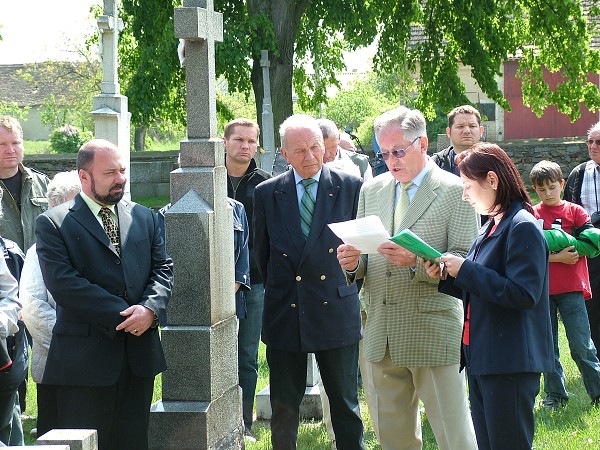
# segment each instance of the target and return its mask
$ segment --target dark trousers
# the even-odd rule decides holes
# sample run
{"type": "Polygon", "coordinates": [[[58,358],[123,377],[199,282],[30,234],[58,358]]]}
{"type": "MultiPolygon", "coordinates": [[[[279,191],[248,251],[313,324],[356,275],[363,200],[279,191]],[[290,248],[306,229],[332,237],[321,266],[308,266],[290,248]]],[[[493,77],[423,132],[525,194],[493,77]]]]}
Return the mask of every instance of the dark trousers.
{"type": "Polygon", "coordinates": [[[588,264],[589,276],[592,293],[592,298],[585,301],[589,321],[592,340],[594,342],[594,346],[600,351],[600,273],[600,256],[595,258],[588,258],[588,264]]]}
{"type": "Polygon", "coordinates": [[[536,396],[539,392],[540,382],[540,373],[518,373],[510,374],[468,376],[471,413],[479,450],[531,450],[534,434],[534,417],[533,412],[536,396]]]}
{"type": "Polygon", "coordinates": [[[111,386],[57,386],[57,399],[59,422],[61,428],[80,429],[98,429],[99,445],[99,450],[148,450],[148,427],[153,390],[154,378],[141,378],[134,375],[125,362],[117,383],[111,386]]]}
{"type": "MultiPolygon", "coordinates": [[[[315,352],[316,358],[325,390],[329,398],[332,423],[336,439],[337,450],[364,450],[363,427],[359,409],[357,387],[358,343],[345,347],[315,352]]],[[[270,372],[270,398],[272,410],[271,426],[273,450],[296,450],[299,420],[299,407],[306,388],[307,358],[308,354],[304,352],[293,352],[277,350],[267,346],[266,354],[270,372]]]]}
{"type": "Polygon", "coordinates": [[[53,385],[39,383],[36,385],[37,393],[37,406],[38,410],[37,423],[37,437],[41,436],[52,429],[59,428],[57,400],[57,388],[53,385]]]}

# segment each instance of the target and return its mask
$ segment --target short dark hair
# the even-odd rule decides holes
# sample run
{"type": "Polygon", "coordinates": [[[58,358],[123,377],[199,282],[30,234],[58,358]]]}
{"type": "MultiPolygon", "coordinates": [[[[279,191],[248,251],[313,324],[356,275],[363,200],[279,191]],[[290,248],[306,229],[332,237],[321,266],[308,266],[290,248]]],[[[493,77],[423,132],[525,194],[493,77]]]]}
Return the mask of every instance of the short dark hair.
{"type": "Polygon", "coordinates": [[[231,121],[225,125],[224,130],[224,138],[228,139],[232,135],[233,131],[236,126],[252,127],[252,128],[256,129],[257,133],[257,138],[260,133],[260,129],[257,123],[249,119],[243,118],[239,118],[231,121]]]}
{"type": "Polygon", "coordinates": [[[451,110],[447,115],[448,119],[448,127],[451,128],[454,123],[454,120],[457,114],[471,114],[476,116],[479,125],[481,125],[481,114],[477,109],[470,105],[461,105],[451,110]]]}
{"type": "Polygon", "coordinates": [[[489,172],[493,171],[497,176],[499,180],[496,198],[491,210],[499,206],[499,213],[505,213],[512,202],[519,201],[526,210],[533,214],[533,209],[531,200],[517,168],[506,152],[497,145],[485,142],[479,142],[456,156],[455,161],[462,175],[478,182],[483,182],[487,177],[489,172]]]}
{"type": "Polygon", "coordinates": [[[560,182],[564,179],[562,171],[560,165],[554,162],[546,160],[542,160],[535,165],[531,170],[530,175],[531,183],[535,186],[542,186],[547,183],[560,182]]]}

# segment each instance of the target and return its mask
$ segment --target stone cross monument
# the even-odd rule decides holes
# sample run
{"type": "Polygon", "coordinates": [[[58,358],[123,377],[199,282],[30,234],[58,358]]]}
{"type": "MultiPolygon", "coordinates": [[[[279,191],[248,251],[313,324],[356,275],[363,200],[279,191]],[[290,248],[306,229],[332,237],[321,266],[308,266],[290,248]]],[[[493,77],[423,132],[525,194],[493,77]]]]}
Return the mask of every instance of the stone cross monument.
{"type": "MultiPolygon", "coordinates": [[[[118,17],[117,0],[104,0],[104,6],[103,15],[99,16],[97,21],[100,33],[100,38],[103,78],[100,94],[94,97],[92,115],[95,121],[95,137],[105,139],[117,145],[122,151],[125,157],[126,166],[129,171],[130,135],[130,119],[131,115],[128,111],[128,98],[120,94],[117,70],[118,66],[118,36],[123,27],[123,22],[118,17]]],[[[125,196],[130,199],[130,186],[128,180],[125,190],[125,196]]]]}
{"type": "Polygon", "coordinates": [[[232,210],[227,203],[226,175],[223,141],[215,137],[217,133],[214,48],[216,41],[221,41],[223,35],[222,14],[213,11],[213,0],[184,0],[183,7],[175,8],[174,21],[176,37],[184,40],[187,95],[188,138],[180,143],[180,168],[171,173],[171,200],[173,205],[165,215],[167,249],[174,262],[175,285],[168,311],[168,325],[162,331],[162,340],[169,368],[162,376],[162,401],[153,404],[150,423],[149,443],[151,449],[240,449],[244,447],[240,389],[238,385],[237,354],[237,320],[235,316],[232,210]]]}
{"type": "Polygon", "coordinates": [[[267,50],[262,50],[260,63],[262,68],[263,78],[263,89],[264,93],[263,97],[262,114],[262,134],[263,148],[265,152],[260,159],[262,169],[270,173],[272,172],[275,155],[274,125],[271,101],[270,84],[270,63],[267,50]]]}

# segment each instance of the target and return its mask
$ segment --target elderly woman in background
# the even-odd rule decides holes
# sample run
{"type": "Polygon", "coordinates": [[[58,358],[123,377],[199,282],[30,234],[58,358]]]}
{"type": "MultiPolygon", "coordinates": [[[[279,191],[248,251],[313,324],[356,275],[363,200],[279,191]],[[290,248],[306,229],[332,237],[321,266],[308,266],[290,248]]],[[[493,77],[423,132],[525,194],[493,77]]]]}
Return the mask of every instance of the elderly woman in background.
{"type": "Polygon", "coordinates": [[[540,387],[540,374],[553,369],[553,354],[549,307],[548,276],[548,250],[544,236],[533,215],[531,201],[517,169],[505,152],[497,144],[479,143],[458,155],[456,159],[463,183],[463,197],[479,214],[489,216],[489,221],[480,228],[479,235],[465,258],[448,254],[439,258],[441,265],[426,264],[430,277],[441,278],[439,290],[463,299],[465,318],[463,338],[463,362],[467,369],[471,412],[479,450],[532,449],[534,433],[534,403],[540,387]]]}
{"type": "MultiPolygon", "coordinates": [[[[23,305],[22,317],[33,339],[31,374],[33,379],[37,384],[37,404],[38,408],[37,427],[37,435],[40,436],[54,428],[57,417],[55,390],[54,386],[42,384],[42,380],[52,336],[52,330],[56,321],[56,304],[51,295],[46,289],[42,276],[36,251],[36,247],[34,243],[27,252],[20,282],[20,298],[23,305]]],[[[80,192],[81,186],[77,171],[57,173],[48,186],[47,191],[48,205],[52,208],[72,199],[80,192]]]]}

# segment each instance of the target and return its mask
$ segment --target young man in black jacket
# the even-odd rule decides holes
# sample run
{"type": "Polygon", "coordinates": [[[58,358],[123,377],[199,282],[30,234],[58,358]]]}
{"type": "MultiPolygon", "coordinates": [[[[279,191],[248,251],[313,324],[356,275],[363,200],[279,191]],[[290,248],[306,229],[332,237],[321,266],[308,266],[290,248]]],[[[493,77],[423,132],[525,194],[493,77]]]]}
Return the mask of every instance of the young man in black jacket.
{"type": "Polygon", "coordinates": [[[250,431],[253,421],[254,399],[258,374],[258,350],[262,326],[262,318],[264,302],[264,286],[253,256],[253,236],[252,227],[254,211],[253,193],[257,185],[272,176],[258,167],[254,159],[259,144],[259,126],[249,119],[239,118],[228,123],[224,130],[224,140],[226,152],[225,161],[228,178],[227,182],[228,196],[242,203],[245,209],[250,229],[249,243],[250,255],[250,276],[251,290],[245,293],[246,307],[245,319],[240,319],[238,337],[238,361],[239,383],[242,390],[242,410],[246,437],[250,440],[255,440],[250,431]]]}
{"type": "Polygon", "coordinates": [[[446,132],[451,141],[451,145],[441,151],[434,154],[432,158],[439,167],[458,176],[459,174],[458,168],[454,162],[456,155],[480,141],[484,129],[481,125],[481,116],[478,110],[469,105],[463,105],[455,108],[448,114],[448,125],[446,132]]]}

